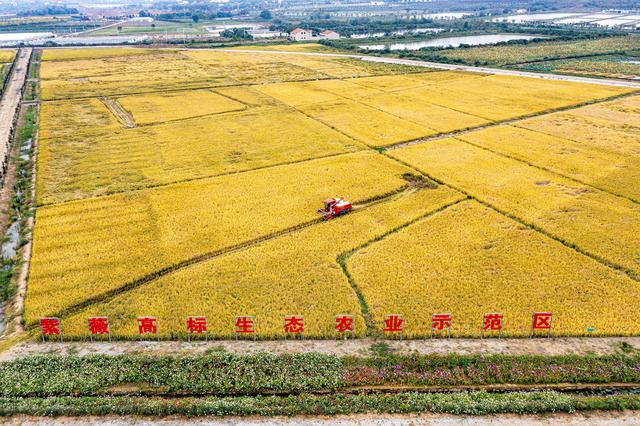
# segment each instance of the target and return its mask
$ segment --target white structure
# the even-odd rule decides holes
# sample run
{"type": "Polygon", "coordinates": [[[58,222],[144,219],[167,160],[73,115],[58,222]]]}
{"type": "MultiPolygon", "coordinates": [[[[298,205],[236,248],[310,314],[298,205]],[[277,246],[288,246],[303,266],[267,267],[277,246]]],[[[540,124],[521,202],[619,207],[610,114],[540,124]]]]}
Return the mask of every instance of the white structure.
{"type": "Polygon", "coordinates": [[[297,28],[292,31],[291,31],[289,35],[289,39],[293,41],[301,41],[314,39],[313,38],[311,30],[301,29],[302,28],[297,28]]]}
{"type": "Polygon", "coordinates": [[[311,30],[305,29],[297,28],[289,33],[289,39],[292,41],[322,40],[323,39],[339,39],[340,37],[339,33],[331,30],[326,30],[321,33],[317,36],[314,36],[311,30]]]}
{"type": "Polygon", "coordinates": [[[130,22],[139,23],[150,23],[154,22],[154,18],[150,17],[134,17],[129,20],[130,22]]]}
{"type": "Polygon", "coordinates": [[[330,30],[326,30],[320,33],[318,38],[323,39],[338,39],[340,38],[340,34],[334,31],[330,30]]]}

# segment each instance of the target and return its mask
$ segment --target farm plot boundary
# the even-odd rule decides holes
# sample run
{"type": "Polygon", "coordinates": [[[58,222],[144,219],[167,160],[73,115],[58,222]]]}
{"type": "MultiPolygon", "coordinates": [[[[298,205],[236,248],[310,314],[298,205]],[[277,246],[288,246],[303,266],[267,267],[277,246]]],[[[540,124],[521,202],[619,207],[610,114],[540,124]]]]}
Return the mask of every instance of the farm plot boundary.
{"type": "MultiPolygon", "coordinates": [[[[604,99],[600,99],[592,101],[575,106],[564,107],[559,109],[555,109],[550,111],[546,111],[532,115],[523,117],[519,119],[525,119],[534,116],[544,115],[549,113],[554,112],[576,108],[586,105],[600,102],[604,102],[609,100],[627,96],[631,96],[633,94],[625,94],[604,99]]],[[[512,218],[508,213],[502,212],[489,205],[487,206],[492,208],[500,213],[512,218]]],[[[180,268],[187,267],[194,263],[196,263],[201,260],[194,260],[193,262],[179,267],[180,268]]],[[[75,310],[83,309],[86,305],[79,305],[72,308],[75,310]]],[[[466,194],[470,198],[476,199],[474,196],[458,189],[457,190],[466,194]]],[[[420,142],[426,142],[433,139],[431,138],[420,139],[420,142]]],[[[289,229],[282,232],[294,232],[298,229],[289,229]]],[[[230,250],[241,250],[245,247],[236,247],[230,250]]],[[[440,182],[448,187],[455,189],[456,188],[443,182],[440,182]]],[[[210,253],[209,255],[212,257],[222,254],[210,253]]],[[[502,123],[493,123],[488,126],[495,126],[493,125],[504,124],[502,123]]],[[[269,239],[274,238],[280,235],[276,235],[267,237],[269,239]]],[[[406,164],[405,165],[415,170],[418,170],[410,165],[406,164]]],[[[258,244],[263,241],[256,241],[251,244],[258,244]]],[[[311,226],[314,222],[304,225],[306,226],[311,226]]],[[[557,239],[552,236],[545,234],[547,236],[557,240],[557,239]]],[[[453,132],[452,134],[460,134],[460,132],[453,132]]],[[[510,122],[518,121],[518,119],[514,119],[510,122]]],[[[70,312],[63,312],[64,316],[70,312]]],[[[165,273],[170,273],[173,271],[168,271],[165,273]]],[[[537,228],[536,231],[541,232],[537,228]]],[[[611,266],[615,267],[615,265],[607,265],[611,266]]],[[[438,181],[437,178],[433,180],[438,181]]],[[[204,258],[202,260],[209,260],[204,258]]],[[[307,161],[306,159],[301,161],[307,161]]],[[[427,175],[421,172],[425,176],[427,175]]],[[[395,150],[396,146],[393,147],[395,150]]],[[[390,158],[394,157],[388,156],[390,158]]],[[[88,303],[92,304],[93,302],[88,303]]],[[[397,161],[397,159],[393,159],[397,161]]],[[[575,247],[571,247],[575,249],[575,247]]],[[[436,137],[432,138],[435,139],[436,137]]],[[[561,174],[558,175],[562,176],[561,174]]]]}

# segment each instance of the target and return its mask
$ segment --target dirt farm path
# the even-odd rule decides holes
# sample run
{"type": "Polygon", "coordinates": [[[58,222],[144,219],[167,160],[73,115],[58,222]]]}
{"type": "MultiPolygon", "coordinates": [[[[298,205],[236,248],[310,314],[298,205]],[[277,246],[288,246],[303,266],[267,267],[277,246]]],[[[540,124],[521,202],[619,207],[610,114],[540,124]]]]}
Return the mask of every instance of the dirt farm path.
{"type": "MultiPolygon", "coordinates": [[[[158,354],[196,354],[214,350],[221,350],[238,354],[247,354],[261,352],[290,353],[316,352],[325,354],[364,356],[371,354],[370,350],[372,343],[381,342],[368,338],[352,340],[300,340],[292,341],[276,340],[262,341],[240,340],[221,340],[205,342],[165,341],[138,341],[90,342],[52,342],[42,343],[31,340],[16,344],[0,354],[0,362],[25,356],[46,353],[55,354],[75,354],[79,355],[98,354],[116,355],[133,353],[158,354]]],[[[546,355],[579,354],[611,354],[620,351],[624,343],[640,350],[640,337],[574,337],[572,338],[537,338],[532,340],[527,338],[483,339],[428,339],[399,341],[385,340],[391,349],[398,353],[445,354],[523,354],[546,355]]]]}
{"type": "Polygon", "coordinates": [[[557,425],[578,426],[591,425],[595,426],[640,425],[640,412],[627,411],[625,412],[594,412],[567,414],[561,413],[542,415],[502,415],[480,416],[461,416],[444,414],[396,415],[371,414],[328,417],[330,416],[266,417],[208,417],[198,418],[166,417],[162,418],[154,417],[147,418],[126,416],[122,417],[113,416],[97,417],[68,417],[46,418],[23,416],[10,417],[0,421],[1,424],[17,426],[80,425],[105,425],[109,426],[158,424],[166,426],[178,426],[187,425],[202,426],[206,425],[219,426],[343,426],[448,426],[479,426],[502,425],[519,426],[542,425],[557,425]]]}
{"type": "Polygon", "coordinates": [[[636,82],[612,79],[603,79],[584,77],[559,75],[492,68],[449,64],[423,61],[394,58],[359,55],[304,52],[294,52],[280,51],[241,49],[236,50],[230,49],[220,49],[219,51],[235,53],[250,52],[260,54],[276,54],[333,57],[346,57],[366,61],[382,63],[414,66],[453,71],[462,71],[478,73],[515,76],[583,83],[627,87],[640,89],[640,82],[636,82]]]}
{"type": "Polygon", "coordinates": [[[10,142],[16,116],[17,110],[21,100],[22,92],[26,79],[28,71],[28,67],[32,49],[28,48],[19,50],[16,57],[14,67],[5,87],[5,90],[0,101],[0,162],[3,172],[9,156],[10,150],[10,142]]]}

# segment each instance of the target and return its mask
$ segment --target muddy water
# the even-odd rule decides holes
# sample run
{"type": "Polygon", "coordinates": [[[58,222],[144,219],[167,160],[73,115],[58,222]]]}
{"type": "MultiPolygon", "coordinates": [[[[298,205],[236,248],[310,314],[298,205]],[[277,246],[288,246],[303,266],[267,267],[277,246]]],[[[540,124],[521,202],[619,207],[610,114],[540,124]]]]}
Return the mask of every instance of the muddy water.
{"type": "Polygon", "coordinates": [[[16,256],[18,243],[20,238],[20,221],[16,219],[7,230],[5,234],[5,240],[0,249],[0,254],[4,260],[8,261],[12,260],[16,256]]]}
{"type": "MultiPolygon", "coordinates": [[[[2,267],[4,271],[10,270],[14,268],[17,253],[20,242],[21,226],[22,217],[18,214],[7,229],[4,236],[3,241],[0,247],[0,256],[2,259],[2,267]]],[[[19,159],[25,162],[29,160],[31,154],[32,144],[32,139],[28,139],[20,146],[19,159]]],[[[0,302],[0,336],[2,335],[6,327],[5,325],[3,307],[0,302]]],[[[21,204],[24,199],[24,195],[20,189],[17,190],[15,195],[21,204]]],[[[22,165],[18,170],[18,174],[19,178],[23,178],[27,172],[22,165]]]]}
{"type": "MultiPolygon", "coordinates": [[[[14,265],[13,261],[16,255],[18,246],[20,239],[20,219],[18,218],[10,225],[5,234],[4,242],[0,248],[0,255],[5,263],[2,267],[4,271],[13,269],[14,265]]],[[[3,334],[5,327],[4,315],[2,303],[0,303],[0,336],[3,334]]]]}

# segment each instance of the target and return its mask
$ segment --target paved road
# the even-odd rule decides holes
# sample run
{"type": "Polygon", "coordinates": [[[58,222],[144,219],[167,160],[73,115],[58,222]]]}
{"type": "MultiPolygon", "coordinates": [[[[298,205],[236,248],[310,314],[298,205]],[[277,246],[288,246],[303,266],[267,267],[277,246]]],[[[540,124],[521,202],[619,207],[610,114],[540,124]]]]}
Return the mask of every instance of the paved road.
{"type": "Polygon", "coordinates": [[[333,57],[346,57],[365,61],[374,62],[415,66],[444,70],[470,72],[488,74],[518,76],[524,77],[573,82],[613,86],[627,87],[640,89],[640,82],[611,79],[603,79],[584,77],[568,76],[500,69],[448,64],[395,58],[358,55],[332,54],[324,53],[302,52],[292,52],[261,50],[237,49],[225,49],[224,52],[251,52],[261,54],[278,54],[333,57]]]}
{"type": "Polygon", "coordinates": [[[24,85],[27,77],[29,60],[32,49],[28,48],[18,50],[16,61],[12,73],[9,77],[5,90],[0,101],[0,165],[2,165],[2,173],[4,173],[9,154],[11,133],[16,115],[20,102],[24,85]]]}

